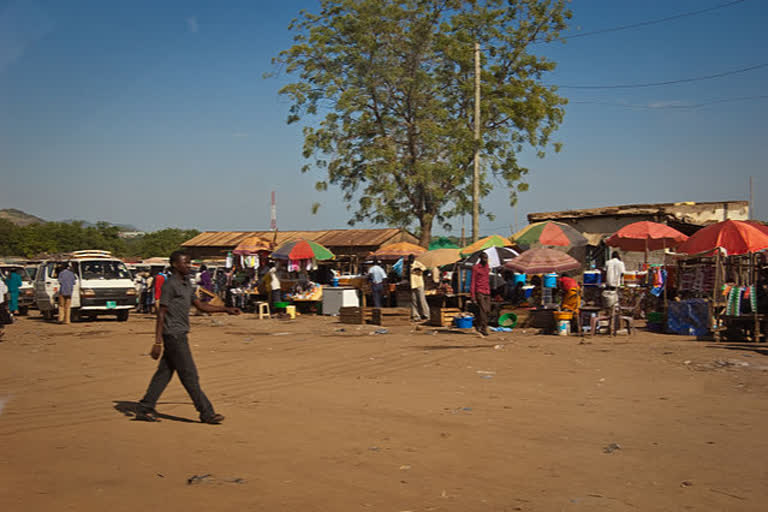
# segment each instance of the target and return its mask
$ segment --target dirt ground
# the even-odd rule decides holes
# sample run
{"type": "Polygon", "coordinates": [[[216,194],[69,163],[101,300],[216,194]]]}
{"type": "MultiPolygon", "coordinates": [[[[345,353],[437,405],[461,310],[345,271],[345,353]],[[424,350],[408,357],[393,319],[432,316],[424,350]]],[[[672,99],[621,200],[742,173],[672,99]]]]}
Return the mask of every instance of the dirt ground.
{"type": "Polygon", "coordinates": [[[157,406],[165,418],[157,424],[132,420],[131,410],[144,391],[156,365],[147,354],[153,340],[153,318],[134,314],[126,324],[109,319],[63,326],[43,322],[35,313],[9,327],[0,348],[0,511],[232,510],[371,511],[483,511],[766,510],[768,473],[768,347],[746,344],[717,345],[684,337],[638,333],[631,337],[566,338],[519,331],[482,338],[475,335],[402,326],[377,335],[373,326],[342,325],[332,318],[302,316],[295,321],[259,320],[252,315],[193,317],[191,341],[205,392],[227,420],[220,426],[203,425],[176,377],[157,406]]]}

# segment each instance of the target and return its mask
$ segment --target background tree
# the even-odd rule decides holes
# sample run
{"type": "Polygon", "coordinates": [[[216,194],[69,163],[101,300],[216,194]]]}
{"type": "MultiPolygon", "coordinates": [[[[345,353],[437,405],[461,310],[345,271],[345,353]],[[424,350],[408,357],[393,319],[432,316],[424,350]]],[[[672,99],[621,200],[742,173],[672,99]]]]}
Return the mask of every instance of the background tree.
{"type": "Polygon", "coordinates": [[[488,175],[493,174],[509,188],[511,204],[527,185],[520,180],[529,171],[518,163],[517,154],[528,144],[542,157],[553,132],[563,120],[565,99],[557,95],[555,87],[542,84],[543,74],[554,69],[556,63],[528,51],[533,42],[557,40],[571,14],[562,0],[323,0],[318,15],[303,11],[291,24],[295,44],[272,61],[299,79],[279,90],[291,100],[288,124],[309,116],[324,115],[317,125],[305,125],[303,154],[327,174],[315,187],[323,191],[330,184],[340,186],[352,215],[349,224],[364,220],[405,227],[418,226],[422,245],[428,245],[434,221],[450,230],[449,218],[471,211],[472,163],[476,145],[473,134],[474,42],[482,45],[482,139],[480,146],[483,163],[481,195],[486,196],[492,189],[488,175]]]}

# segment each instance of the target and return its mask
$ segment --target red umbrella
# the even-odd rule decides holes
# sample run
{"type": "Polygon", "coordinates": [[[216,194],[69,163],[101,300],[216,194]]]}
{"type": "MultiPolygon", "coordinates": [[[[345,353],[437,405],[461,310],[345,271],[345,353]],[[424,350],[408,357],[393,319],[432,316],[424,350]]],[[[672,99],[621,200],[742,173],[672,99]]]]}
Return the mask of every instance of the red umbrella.
{"type": "Polygon", "coordinates": [[[743,221],[726,220],[706,227],[698,231],[677,248],[678,252],[694,255],[708,253],[720,248],[724,249],[728,255],[737,255],[755,252],[768,248],[768,235],[752,223],[743,221]]]}
{"type": "Polygon", "coordinates": [[[646,221],[642,221],[627,225],[619,230],[606,241],[607,245],[620,248],[625,251],[640,252],[661,250],[668,248],[672,248],[687,240],[687,236],[675,229],[663,224],[646,221]]]}
{"type": "Polygon", "coordinates": [[[575,259],[566,253],[554,249],[546,248],[539,248],[526,251],[521,255],[506,263],[503,267],[527,274],[534,274],[554,272],[563,272],[580,268],[581,264],[575,259]]]}

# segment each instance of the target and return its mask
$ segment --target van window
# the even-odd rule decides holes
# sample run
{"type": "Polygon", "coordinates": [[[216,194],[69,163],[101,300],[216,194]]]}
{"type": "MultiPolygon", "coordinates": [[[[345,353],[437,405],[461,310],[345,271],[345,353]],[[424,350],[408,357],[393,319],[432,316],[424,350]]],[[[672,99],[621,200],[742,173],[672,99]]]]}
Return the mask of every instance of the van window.
{"type": "Polygon", "coordinates": [[[130,273],[124,263],[117,261],[80,261],[81,276],[83,280],[90,279],[131,279],[130,273]]]}

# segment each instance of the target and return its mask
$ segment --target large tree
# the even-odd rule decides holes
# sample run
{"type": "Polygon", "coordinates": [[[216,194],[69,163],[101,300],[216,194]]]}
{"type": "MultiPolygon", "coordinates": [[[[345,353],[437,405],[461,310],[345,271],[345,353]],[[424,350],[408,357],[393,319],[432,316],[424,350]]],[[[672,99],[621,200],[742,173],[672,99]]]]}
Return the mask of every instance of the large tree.
{"type": "Polygon", "coordinates": [[[330,184],[340,186],[352,215],[350,224],[364,220],[406,227],[418,225],[422,245],[427,246],[435,221],[449,228],[448,219],[471,211],[474,141],[474,43],[478,42],[482,48],[481,154],[483,165],[480,188],[482,197],[490,193],[492,174],[509,189],[511,205],[527,186],[521,179],[529,171],[518,162],[517,155],[526,146],[533,147],[542,158],[554,131],[562,121],[567,100],[557,95],[555,87],[542,84],[542,76],[555,68],[555,62],[531,52],[531,44],[557,40],[571,15],[563,0],[322,0],[319,14],[302,11],[288,28],[295,32],[293,46],[274,59],[274,63],[298,79],[279,90],[291,100],[288,123],[320,117],[304,127],[304,156],[312,162],[302,167],[305,172],[314,165],[322,169],[326,177],[316,185],[322,191],[330,184]]]}

